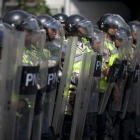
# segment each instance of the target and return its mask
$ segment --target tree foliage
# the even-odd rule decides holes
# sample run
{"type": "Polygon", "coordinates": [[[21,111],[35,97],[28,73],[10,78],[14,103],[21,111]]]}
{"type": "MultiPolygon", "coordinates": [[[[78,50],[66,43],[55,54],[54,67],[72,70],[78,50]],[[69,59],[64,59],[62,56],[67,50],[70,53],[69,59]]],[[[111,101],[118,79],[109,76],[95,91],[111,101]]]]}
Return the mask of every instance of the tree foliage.
{"type": "Polygon", "coordinates": [[[18,6],[17,4],[16,9],[24,10],[25,11],[29,13],[29,14],[33,14],[38,16],[39,15],[44,14],[51,15],[49,7],[46,5],[46,1],[44,0],[27,0],[29,1],[25,0],[18,0],[18,6]]]}

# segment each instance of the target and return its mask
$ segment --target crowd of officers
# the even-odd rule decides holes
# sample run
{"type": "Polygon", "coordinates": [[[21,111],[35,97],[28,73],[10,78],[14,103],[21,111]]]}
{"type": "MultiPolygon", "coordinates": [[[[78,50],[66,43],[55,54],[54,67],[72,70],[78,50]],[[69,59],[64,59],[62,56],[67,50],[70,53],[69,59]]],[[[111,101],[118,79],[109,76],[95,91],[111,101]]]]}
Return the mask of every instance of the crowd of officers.
{"type": "Polygon", "coordinates": [[[116,14],[108,13],[99,18],[96,25],[93,25],[91,21],[82,15],[78,14],[74,14],[69,16],[63,13],[59,13],[52,16],[44,14],[37,16],[22,10],[13,10],[0,19],[0,25],[0,140],[140,140],[140,81],[139,73],[140,55],[140,26],[137,21],[131,21],[127,23],[120,15],[116,14]]]}

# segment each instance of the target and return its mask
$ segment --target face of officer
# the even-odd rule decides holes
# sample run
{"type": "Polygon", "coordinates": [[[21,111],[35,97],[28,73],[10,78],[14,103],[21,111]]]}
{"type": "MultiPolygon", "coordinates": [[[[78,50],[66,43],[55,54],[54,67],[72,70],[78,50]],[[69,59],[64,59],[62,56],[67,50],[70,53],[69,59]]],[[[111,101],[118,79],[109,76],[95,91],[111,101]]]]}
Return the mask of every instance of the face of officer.
{"type": "Polygon", "coordinates": [[[115,35],[117,31],[117,27],[110,27],[108,31],[109,34],[113,36],[115,36],[115,35]]]}
{"type": "Polygon", "coordinates": [[[30,31],[26,30],[24,30],[25,34],[25,40],[33,44],[37,42],[39,40],[39,36],[37,32],[30,31]]]}
{"type": "Polygon", "coordinates": [[[84,37],[87,33],[86,29],[80,28],[78,28],[78,35],[80,38],[84,37]]]}
{"type": "Polygon", "coordinates": [[[99,52],[100,46],[101,48],[101,44],[100,40],[96,39],[95,38],[93,45],[93,50],[96,50],[94,51],[99,52]]]}
{"type": "Polygon", "coordinates": [[[55,38],[56,33],[57,35],[57,31],[56,30],[52,28],[48,28],[48,33],[50,40],[54,40],[55,38]]]}
{"type": "Polygon", "coordinates": [[[115,44],[118,49],[122,43],[122,41],[117,39],[115,39],[115,44]]]}
{"type": "Polygon", "coordinates": [[[137,35],[135,31],[134,30],[131,34],[133,38],[133,40],[136,40],[137,39],[137,35]]]}
{"type": "Polygon", "coordinates": [[[65,23],[63,22],[61,22],[61,24],[64,28],[65,27],[65,23]]]}

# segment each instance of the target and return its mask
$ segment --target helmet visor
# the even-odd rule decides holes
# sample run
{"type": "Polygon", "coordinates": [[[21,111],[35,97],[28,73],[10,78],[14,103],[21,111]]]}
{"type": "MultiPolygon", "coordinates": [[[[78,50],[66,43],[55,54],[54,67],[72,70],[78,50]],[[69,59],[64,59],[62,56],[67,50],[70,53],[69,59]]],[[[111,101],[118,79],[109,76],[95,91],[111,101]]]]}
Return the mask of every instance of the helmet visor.
{"type": "Polygon", "coordinates": [[[28,17],[27,18],[23,20],[22,25],[23,28],[28,30],[35,31],[39,30],[39,26],[37,20],[33,18],[30,16],[28,17]]]}
{"type": "Polygon", "coordinates": [[[56,20],[53,18],[48,21],[44,23],[43,22],[44,28],[45,26],[48,30],[50,28],[52,32],[56,34],[56,36],[60,37],[64,37],[64,30],[61,24],[58,20],[56,20]]]}
{"type": "Polygon", "coordinates": [[[90,21],[86,19],[83,20],[78,22],[77,22],[75,26],[77,27],[79,33],[80,32],[83,36],[84,37],[90,38],[93,37],[93,26],[91,22],[92,21],[90,21]]]}
{"type": "Polygon", "coordinates": [[[105,23],[109,24],[111,27],[115,28],[118,27],[116,28],[123,26],[127,25],[126,24],[123,18],[119,16],[114,14],[114,15],[109,16],[106,20],[105,23]]]}

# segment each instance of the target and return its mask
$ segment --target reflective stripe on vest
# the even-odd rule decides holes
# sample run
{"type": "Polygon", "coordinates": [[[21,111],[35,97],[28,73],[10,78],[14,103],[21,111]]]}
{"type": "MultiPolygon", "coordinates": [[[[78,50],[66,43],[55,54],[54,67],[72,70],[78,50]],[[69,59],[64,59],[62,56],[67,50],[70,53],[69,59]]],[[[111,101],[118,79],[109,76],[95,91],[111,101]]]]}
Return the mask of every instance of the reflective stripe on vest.
{"type": "Polygon", "coordinates": [[[109,67],[112,66],[115,59],[118,58],[118,51],[116,47],[111,43],[104,42],[104,43],[109,50],[111,54],[108,65],[109,67]]]}
{"type": "Polygon", "coordinates": [[[74,63],[78,62],[82,60],[82,55],[78,55],[80,56],[76,56],[75,59],[74,63]]]}
{"type": "Polygon", "coordinates": [[[104,43],[109,50],[111,55],[118,53],[118,51],[116,47],[111,43],[104,42],[104,43]]]}

